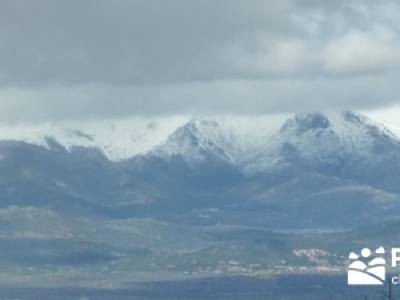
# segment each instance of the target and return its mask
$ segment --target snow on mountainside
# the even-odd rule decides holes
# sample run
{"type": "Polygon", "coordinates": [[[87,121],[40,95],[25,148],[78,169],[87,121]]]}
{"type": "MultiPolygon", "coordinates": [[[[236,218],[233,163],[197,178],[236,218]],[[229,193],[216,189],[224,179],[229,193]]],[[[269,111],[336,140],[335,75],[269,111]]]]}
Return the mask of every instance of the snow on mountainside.
{"type": "Polygon", "coordinates": [[[399,145],[399,138],[384,126],[362,115],[351,112],[320,114],[322,113],[300,114],[288,119],[284,122],[276,120],[273,127],[263,126],[253,127],[248,133],[233,127],[231,123],[218,120],[196,119],[179,128],[161,145],[152,154],[166,158],[179,155],[189,162],[206,160],[211,157],[232,163],[247,173],[252,173],[266,170],[287,164],[294,160],[306,162],[310,164],[321,162],[334,164],[345,159],[349,156],[366,159],[372,159],[376,156],[399,145]]]}
{"type": "Polygon", "coordinates": [[[187,117],[171,117],[167,120],[163,119],[144,119],[138,118],[107,121],[89,121],[76,124],[67,123],[65,124],[59,124],[4,126],[0,126],[0,140],[15,140],[48,147],[48,138],[52,139],[63,146],[68,150],[74,146],[91,147],[101,149],[110,160],[117,161],[129,158],[135,155],[145,153],[165,140],[166,138],[174,129],[188,121],[187,117]]]}
{"type": "Polygon", "coordinates": [[[132,157],[138,154],[148,154],[166,159],[179,155],[189,162],[201,161],[210,158],[222,160],[237,166],[244,171],[251,173],[287,163],[288,159],[295,157],[314,162],[341,158],[352,153],[368,158],[371,153],[379,153],[399,142],[398,136],[386,127],[360,114],[349,112],[342,113],[323,113],[302,114],[291,117],[286,115],[272,116],[196,118],[191,120],[186,117],[173,117],[158,119],[130,119],[110,121],[86,122],[75,124],[24,126],[0,126],[0,140],[19,140],[48,147],[48,138],[55,140],[67,149],[77,146],[99,148],[110,160],[118,161],[132,157]]]}
{"type": "Polygon", "coordinates": [[[381,154],[399,145],[399,138],[385,127],[381,124],[374,122],[367,117],[359,114],[347,111],[342,113],[328,113],[322,114],[318,113],[298,115],[286,121],[281,128],[279,132],[270,137],[269,142],[265,143],[265,147],[259,149],[255,155],[258,159],[254,159],[253,165],[247,166],[247,169],[259,169],[264,170],[275,164],[284,163],[291,159],[303,159],[309,164],[317,163],[321,161],[335,163],[335,161],[342,160],[349,156],[358,157],[365,159],[374,159],[373,156],[381,154]]]}
{"type": "Polygon", "coordinates": [[[296,146],[302,154],[309,159],[322,159],[328,156],[342,152],[351,153],[357,153],[360,155],[368,155],[372,152],[376,152],[379,147],[389,146],[398,143],[399,139],[394,134],[381,124],[374,122],[370,119],[362,115],[348,111],[340,114],[314,114],[300,115],[287,121],[283,126],[280,133],[282,139],[296,146]]]}
{"type": "Polygon", "coordinates": [[[276,132],[287,117],[280,115],[278,116],[268,116],[248,118],[233,117],[207,118],[197,118],[176,129],[168,138],[166,142],[155,148],[150,154],[167,158],[177,155],[181,155],[188,161],[200,161],[212,157],[223,160],[233,164],[238,165],[247,160],[248,156],[263,145],[268,136],[276,132]]]}

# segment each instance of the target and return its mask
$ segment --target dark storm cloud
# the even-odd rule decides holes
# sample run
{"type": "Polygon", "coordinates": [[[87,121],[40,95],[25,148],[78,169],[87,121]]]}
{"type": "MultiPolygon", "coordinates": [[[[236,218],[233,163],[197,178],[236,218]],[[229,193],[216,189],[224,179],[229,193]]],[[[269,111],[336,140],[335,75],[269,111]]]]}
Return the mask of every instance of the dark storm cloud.
{"type": "Polygon", "coordinates": [[[99,118],[133,115],[210,112],[226,113],[268,113],[315,109],[355,108],[366,109],[398,102],[399,53],[400,7],[396,1],[327,1],[305,0],[300,1],[230,0],[144,0],[120,1],[86,0],[32,1],[10,0],[0,2],[0,119],[4,121],[37,121],[92,117],[99,118]]]}

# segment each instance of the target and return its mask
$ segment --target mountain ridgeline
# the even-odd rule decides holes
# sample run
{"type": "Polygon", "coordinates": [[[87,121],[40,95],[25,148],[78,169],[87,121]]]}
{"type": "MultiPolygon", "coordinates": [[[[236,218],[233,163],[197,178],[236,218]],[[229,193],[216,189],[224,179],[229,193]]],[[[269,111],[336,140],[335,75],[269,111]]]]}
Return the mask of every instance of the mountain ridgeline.
{"type": "MultiPolygon", "coordinates": [[[[53,136],[45,136],[45,143],[37,144],[19,140],[0,140],[0,180],[1,198],[0,205],[4,209],[12,205],[54,210],[66,216],[70,214],[110,219],[149,218],[189,225],[214,225],[218,224],[248,226],[259,226],[271,229],[327,229],[352,228],[396,219],[400,212],[400,139],[386,128],[357,113],[345,112],[341,113],[318,113],[297,115],[289,119],[276,131],[263,133],[260,127],[254,135],[248,132],[244,135],[214,119],[195,119],[179,127],[163,142],[145,152],[123,160],[110,160],[100,148],[77,145],[66,147],[53,136]]],[[[79,130],[80,136],[91,136],[79,130]]]]}

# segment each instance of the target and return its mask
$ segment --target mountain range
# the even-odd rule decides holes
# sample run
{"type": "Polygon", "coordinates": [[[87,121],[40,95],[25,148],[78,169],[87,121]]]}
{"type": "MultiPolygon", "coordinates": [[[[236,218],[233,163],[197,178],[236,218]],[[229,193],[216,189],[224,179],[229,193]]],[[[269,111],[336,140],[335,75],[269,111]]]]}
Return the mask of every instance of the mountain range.
{"type": "Polygon", "coordinates": [[[162,141],[143,152],[120,160],[111,159],[105,150],[96,144],[96,137],[79,129],[63,130],[76,138],[70,138],[67,145],[60,134],[37,136],[35,141],[9,139],[0,141],[0,161],[2,205],[29,205],[59,208],[65,211],[87,211],[95,214],[125,217],[142,215],[171,219],[182,222],[231,223],[266,226],[270,228],[330,228],[368,224],[396,217],[400,190],[400,140],[397,135],[385,127],[356,112],[317,114],[296,115],[284,122],[274,130],[254,127],[246,131],[233,127],[233,120],[203,119],[193,119],[175,129],[162,141]],[[214,211],[205,217],[198,210],[214,211]]]}

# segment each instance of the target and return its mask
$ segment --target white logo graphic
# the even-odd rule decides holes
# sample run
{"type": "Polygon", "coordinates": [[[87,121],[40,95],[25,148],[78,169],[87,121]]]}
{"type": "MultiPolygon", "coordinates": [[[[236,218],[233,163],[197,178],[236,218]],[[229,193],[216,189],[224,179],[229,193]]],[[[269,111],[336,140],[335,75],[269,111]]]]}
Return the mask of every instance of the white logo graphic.
{"type": "Polygon", "coordinates": [[[384,258],[385,251],[383,247],[379,247],[373,254],[370,249],[366,248],[361,250],[361,256],[353,252],[349,253],[348,280],[348,285],[383,285],[385,281],[386,266],[386,262],[384,258]]]}

